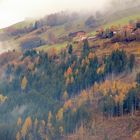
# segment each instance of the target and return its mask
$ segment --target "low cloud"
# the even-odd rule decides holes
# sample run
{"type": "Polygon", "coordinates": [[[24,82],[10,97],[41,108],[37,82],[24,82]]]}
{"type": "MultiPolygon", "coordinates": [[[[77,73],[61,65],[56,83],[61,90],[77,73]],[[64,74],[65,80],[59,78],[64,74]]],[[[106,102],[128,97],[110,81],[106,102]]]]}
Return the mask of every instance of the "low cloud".
{"type": "Polygon", "coordinates": [[[81,0],[37,0],[2,0],[4,1],[0,1],[0,17],[1,21],[0,24],[0,28],[8,26],[15,23],[23,20],[28,17],[42,17],[45,15],[56,12],[65,11],[74,11],[87,12],[91,11],[93,12],[98,11],[102,11],[110,9],[115,10],[117,10],[121,8],[125,8],[129,6],[131,7],[132,6],[140,4],[140,1],[138,0],[81,0]]]}

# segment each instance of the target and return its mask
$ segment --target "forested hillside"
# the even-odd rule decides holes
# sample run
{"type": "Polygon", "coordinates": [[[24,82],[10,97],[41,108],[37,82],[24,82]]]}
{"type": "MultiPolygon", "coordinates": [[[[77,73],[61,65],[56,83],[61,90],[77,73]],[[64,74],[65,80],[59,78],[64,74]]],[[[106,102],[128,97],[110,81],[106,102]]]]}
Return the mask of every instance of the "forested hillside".
{"type": "Polygon", "coordinates": [[[134,16],[126,17],[116,21],[113,19],[104,18],[105,15],[97,12],[94,16],[79,17],[74,13],[69,15],[63,12],[49,15],[41,19],[22,22],[1,30],[2,40],[4,44],[9,42],[8,46],[15,43],[15,47],[11,47],[9,51],[0,54],[0,140],[140,140],[140,22],[138,14],[134,16]]]}

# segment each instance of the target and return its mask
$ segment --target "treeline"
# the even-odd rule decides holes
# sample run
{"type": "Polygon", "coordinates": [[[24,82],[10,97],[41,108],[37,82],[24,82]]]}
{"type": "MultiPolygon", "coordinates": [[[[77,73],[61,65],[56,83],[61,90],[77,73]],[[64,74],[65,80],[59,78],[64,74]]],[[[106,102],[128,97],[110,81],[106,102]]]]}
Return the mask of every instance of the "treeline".
{"type": "Polygon", "coordinates": [[[29,50],[25,51],[19,61],[18,64],[14,63],[8,64],[5,74],[5,77],[7,81],[7,93],[10,91],[24,92],[29,92],[33,89],[39,92],[45,91],[45,89],[50,90],[52,94],[51,95],[60,100],[62,92],[63,93],[65,89],[71,95],[89,87],[96,81],[101,81],[105,79],[106,74],[114,73],[118,74],[126,70],[132,71],[135,64],[135,56],[133,55],[127,56],[125,51],[120,49],[115,50],[108,56],[104,56],[100,62],[93,49],[92,51],[89,46],[88,41],[84,41],[84,42],[80,57],[73,53],[73,48],[71,44],[68,48],[69,49],[64,51],[58,56],[52,52],[52,56],[50,56],[46,53],[42,52],[38,52],[34,50],[29,50]],[[23,79],[27,79],[27,83],[24,91],[22,89],[22,83],[23,79]],[[53,88],[51,89],[46,86],[50,87],[50,83],[53,88]]]}
{"type": "Polygon", "coordinates": [[[96,85],[96,87],[100,87],[97,89],[96,90],[94,86],[94,88],[96,92],[100,92],[102,94],[100,99],[99,102],[100,109],[103,114],[103,116],[107,117],[122,116],[129,113],[132,113],[133,116],[134,114],[139,107],[139,104],[140,100],[138,96],[139,96],[139,88],[136,82],[129,84],[130,83],[126,83],[119,81],[105,81],[104,83],[100,85],[96,85]]]}

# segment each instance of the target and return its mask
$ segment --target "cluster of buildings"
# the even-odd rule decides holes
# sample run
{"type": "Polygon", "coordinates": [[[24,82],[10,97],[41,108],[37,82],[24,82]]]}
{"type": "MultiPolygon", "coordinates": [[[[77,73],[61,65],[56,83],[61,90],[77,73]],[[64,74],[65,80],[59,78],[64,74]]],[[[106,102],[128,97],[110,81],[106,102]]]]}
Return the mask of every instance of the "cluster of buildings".
{"type": "Polygon", "coordinates": [[[120,41],[130,41],[137,40],[138,36],[140,40],[140,21],[139,21],[133,24],[129,24],[121,27],[119,26],[111,26],[110,28],[106,29],[101,28],[96,31],[96,35],[92,36],[88,36],[88,35],[85,31],[81,30],[80,31],[72,32],[68,34],[68,37],[73,39],[73,41],[75,44],[81,42],[86,39],[90,40],[91,41],[96,41],[98,39],[104,39],[109,38],[113,40],[115,40],[119,42],[120,41]],[[117,38],[118,37],[120,38],[117,38]]]}

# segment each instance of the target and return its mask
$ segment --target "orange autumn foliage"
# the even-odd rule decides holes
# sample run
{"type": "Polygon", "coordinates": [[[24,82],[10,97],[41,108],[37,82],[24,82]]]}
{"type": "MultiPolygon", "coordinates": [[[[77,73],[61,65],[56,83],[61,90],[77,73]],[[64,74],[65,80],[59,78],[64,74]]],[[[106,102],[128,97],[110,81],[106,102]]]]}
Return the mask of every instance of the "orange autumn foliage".
{"type": "Polygon", "coordinates": [[[88,56],[88,59],[94,59],[94,53],[90,52],[88,56]]]}
{"type": "Polygon", "coordinates": [[[28,131],[31,129],[32,125],[32,121],[30,116],[28,117],[27,117],[23,125],[21,130],[21,134],[23,138],[27,135],[28,131]]]}
{"type": "Polygon", "coordinates": [[[69,100],[65,102],[63,107],[64,109],[65,110],[66,110],[72,107],[72,102],[73,101],[69,100]]]}
{"type": "Polygon", "coordinates": [[[72,74],[72,68],[70,66],[67,70],[66,74],[68,75],[68,76],[72,74]]]}
{"type": "Polygon", "coordinates": [[[111,95],[109,96],[113,97],[114,101],[117,103],[122,103],[124,100],[126,96],[130,89],[134,88],[136,87],[136,83],[135,82],[130,84],[131,83],[127,83],[117,80],[119,81],[109,81],[107,80],[103,83],[94,85],[94,90],[95,92],[99,92],[102,93],[103,96],[107,96],[111,95]]]}

